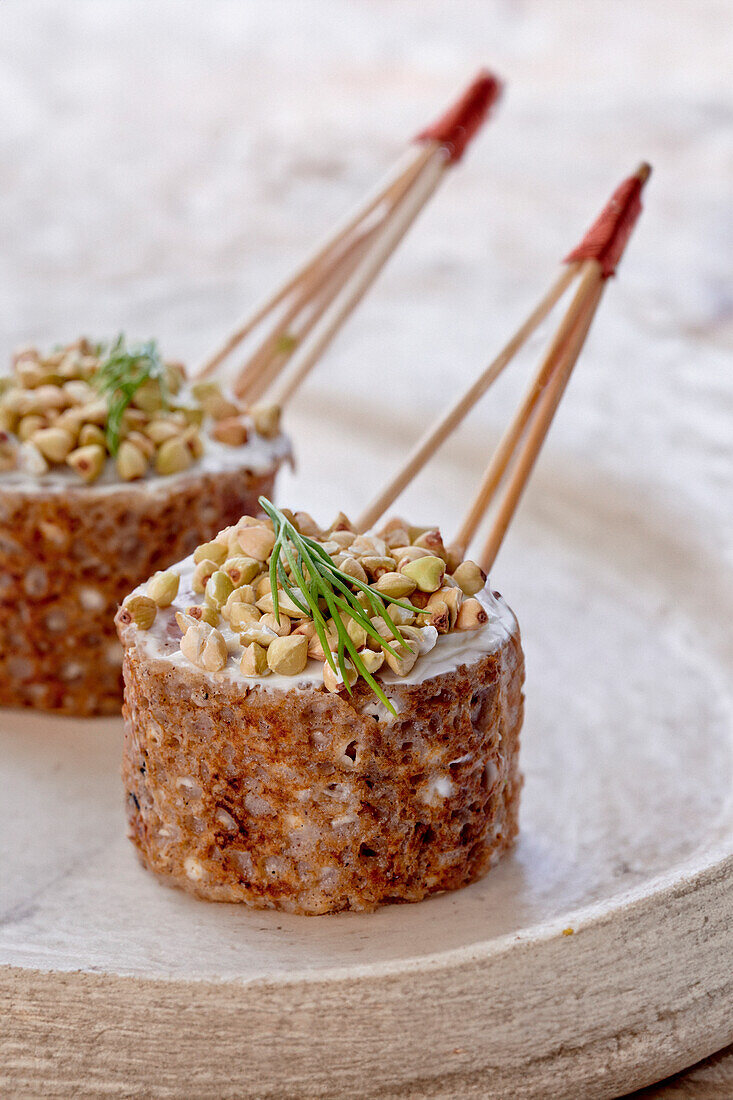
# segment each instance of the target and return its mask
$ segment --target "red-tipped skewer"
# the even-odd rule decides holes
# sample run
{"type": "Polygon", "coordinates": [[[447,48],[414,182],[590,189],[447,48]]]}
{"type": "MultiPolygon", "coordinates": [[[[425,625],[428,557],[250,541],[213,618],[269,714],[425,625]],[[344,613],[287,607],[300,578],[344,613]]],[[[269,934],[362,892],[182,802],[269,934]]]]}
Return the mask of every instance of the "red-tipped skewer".
{"type": "Polygon", "coordinates": [[[591,325],[607,279],[613,275],[641,210],[641,191],[652,169],[644,163],[633,176],[623,182],[578,246],[566,257],[564,270],[520,328],[478,378],[418,444],[399,471],[362,514],[355,525],[358,530],[365,530],[377,521],[494,382],[574,280],[579,277],[579,286],[528,392],[494,452],[453,544],[456,551],[463,557],[513,459],[514,465],[479,562],[486,571],[493,563],[591,325]]]}
{"type": "Polygon", "coordinates": [[[226,358],[255,330],[269,320],[271,328],[234,377],[234,390],[246,400],[258,399],[272,386],[285,367],[289,367],[288,375],[273,398],[281,404],[293,394],[367,290],[443,178],[448,167],[458,161],[500,94],[501,86],[494,76],[482,71],[454,105],[436,123],[421,132],[415,140],[417,144],[393,173],[353,212],[338,225],[284,284],[255,308],[198,370],[201,377],[219,371],[226,358]]]}
{"type": "MultiPolygon", "coordinates": [[[[590,329],[608,279],[614,275],[642,208],[641,192],[651,173],[651,166],[645,162],[616,191],[604,210],[580,243],[566,258],[567,263],[581,262],[581,284],[530,392],[537,395],[532,402],[532,416],[525,440],[514,456],[513,466],[500,500],[488,535],[479,556],[479,564],[487,573],[492,567],[540,452],[561,399],[590,329]]],[[[491,504],[494,491],[488,495],[486,506],[491,504]]]]}

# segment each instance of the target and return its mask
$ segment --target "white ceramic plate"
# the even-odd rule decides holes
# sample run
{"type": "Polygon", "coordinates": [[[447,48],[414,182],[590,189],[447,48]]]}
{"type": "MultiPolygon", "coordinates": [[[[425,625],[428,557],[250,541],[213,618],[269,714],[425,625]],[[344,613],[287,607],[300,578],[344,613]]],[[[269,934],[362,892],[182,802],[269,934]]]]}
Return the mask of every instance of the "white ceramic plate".
{"type": "MultiPolygon", "coordinates": [[[[119,766],[121,722],[61,720],[18,712],[0,713],[1,793],[0,997],[13,1003],[2,1069],[11,1084],[123,1095],[302,1095],[611,1097],[669,1074],[731,1042],[733,977],[733,757],[726,636],[733,609],[719,579],[722,566],[628,484],[558,458],[555,450],[542,465],[492,578],[519,616],[527,658],[527,706],[522,755],[526,781],[517,851],[481,882],[461,892],[369,914],[310,919],[203,903],[159,885],[139,867],[124,834],[119,766]]],[[[400,450],[399,441],[380,440],[341,417],[336,430],[296,421],[307,471],[284,485],[280,498],[325,518],[345,503],[358,507],[400,450]]],[[[412,492],[410,513],[451,526],[468,498],[479,438],[437,463],[432,484],[412,492]]]]}

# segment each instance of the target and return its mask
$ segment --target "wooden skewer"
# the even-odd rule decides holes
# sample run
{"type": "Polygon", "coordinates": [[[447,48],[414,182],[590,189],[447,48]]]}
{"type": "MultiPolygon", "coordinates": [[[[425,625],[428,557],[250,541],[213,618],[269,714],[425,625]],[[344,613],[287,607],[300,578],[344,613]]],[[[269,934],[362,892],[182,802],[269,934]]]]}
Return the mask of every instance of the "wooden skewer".
{"type": "Polygon", "coordinates": [[[352,238],[320,283],[314,275],[303,285],[273,330],[252,354],[237,376],[233,387],[237,397],[255,402],[273,382],[291,355],[294,348],[300,344],[335,296],[343,282],[353,271],[376,234],[377,228],[372,228],[352,238]],[[292,337],[293,347],[283,354],[281,345],[288,342],[292,337]]]}
{"type": "Polygon", "coordinates": [[[302,383],[346,319],[364,295],[423,207],[437,187],[448,163],[445,148],[439,146],[434,149],[423,171],[407,195],[397,204],[378,231],[373,247],[353,275],[347,281],[311,334],[309,340],[294,353],[287,376],[272,398],[275,403],[284,405],[302,383]]]}
{"type": "Polygon", "coordinates": [[[515,460],[503,492],[487,538],[478,559],[479,565],[487,574],[492,567],[535,464],[576,362],[579,356],[590,328],[606,284],[602,280],[589,290],[586,309],[570,336],[565,350],[536,408],[523,443],[515,460]]]}
{"type": "Polygon", "coordinates": [[[489,506],[513,456],[517,456],[487,540],[481,554],[480,563],[485,570],[492,566],[525,487],[590,327],[608,278],[614,274],[641,210],[641,191],[651,172],[650,166],[644,162],[635,174],[623,182],[579,245],[566,257],[567,262],[582,262],[580,285],[530,390],[492,457],[477,494],[457,535],[456,549],[464,553],[484,513],[489,506]],[[523,446],[517,450],[526,429],[527,434],[523,446]]]}
{"type": "Polygon", "coordinates": [[[242,342],[266,316],[279,306],[300,283],[314,273],[332,251],[382,204],[390,198],[404,194],[419,173],[430,154],[430,149],[426,146],[408,151],[394,170],[368,195],[366,200],[347,215],[320,243],[278,290],[264,298],[204,362],[196,373],[198,377],[204,377],[212,373],[242,342]]]}
{"type": "MultiPolygon", "coordinates": [[[[419,149],[411,152],[385,182],[381,183],[369,197],[337,226],[284,284],[255,308],[252,312],[202,365],[197,373],[201,377],[211,374],[255,328],[284,303],[295,292],[309,287],[317,295],[322,280],[327,280],[341,262],[344,247],[348,248],[359,231],[371,227],[370,220],[379,224],[379,212],[385,209],[384,223],[415,187],[440,151],[448,164],[460,159],[466,147],[478,129],[501,90],[499,82],[488,73],[482,72],[461,97],[436,123],[418,135],[419,149]]],[[[274,347],[284,330],[282,317],[274,333],[274,347]]],[[[300,297],[306,304],[309,295],[301,292],[300,297]]],[[[241,385],[249,386],[250,372],[241,385]]]]}
{"type": "Polygon", "coordinates": [[[567,341],[587,307],[588,297],[598,285],[603,278],[600,264],[595,260],[587,260],[583,265],[579,287],[556,333],[541,365],[515,416],[503,434],[483,477],[477,492],[454,540],[457,550],[464,554],[485,514],[493,495],[503,476],[520,439],[537,404],[559,362],[565,354],[567,341]]]}
{"type": "Polygon", "coordinates": [[[643,163],[635,174],[623,182],[576,249],[565,258],[569,266],[508,344],[462,397],[421,440],[404,466],[359,518],[356,530],[370,528],[488,388],[560,297],[576,274],[580,276],[578,288],[554,337],[533,382],[492,457],[451,549],[463,556],[477,528],[512,462],[512,468],[479,563],[486,572],[494,561],[526,485],[597,310],[607,279],[613,275],[641,210],[640,193],[652,169],[643,163]]]}
{"type": "Polygon", "coordinates": [[[570,264],[563,269],[560,275],[526,320],[498,354],[463,395],[454,403],[434,427],[429,429],[419,441],[399,471],[358,518],[355,528],[358,532],[371,528],[403,491],[475,405],[480,400],[537,328],[551,311],[577,274],[578,264],[570,264]]]}

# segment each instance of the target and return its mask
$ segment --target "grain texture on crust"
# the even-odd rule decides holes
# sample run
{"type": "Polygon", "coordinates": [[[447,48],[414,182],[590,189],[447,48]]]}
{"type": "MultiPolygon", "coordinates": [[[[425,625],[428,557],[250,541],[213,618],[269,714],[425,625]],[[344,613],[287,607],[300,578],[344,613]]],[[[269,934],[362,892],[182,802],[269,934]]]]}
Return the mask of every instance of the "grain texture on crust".
{"type": "Polygon", "coordinates": [[[116,607],[133,588],[157,570],[167,567],[246,513],[256,513],[259,494],[271,495],[279,460],[274,460],[272,470],[262,474],[245,469],[200,472],[177,479],[157,479],[153,484],[144,481],[114,488],[74,487],[61,491],[0,486],[0,706],[28,706],[74,715],[118,713],[122,699],[121,652],[114,626],[116,607]]]}
{"type": "MultiPolygon", "coordinates": [[[[353,700],[309,683],[284,691],[213,678],[186,664],[148,656],[131,643],[125,653],[125,736],[123,769],[130,834],[145,865],[166,880],[204,898],[308,914],[371,909],[388,902],[417,901],[434,892],[459,888],[481,877],[511,845],[516,835],[521,781],[517,757],[523,710],[523,655],[517,629],[477,661],[414,684],[390,683],[389,696],[399,712],[396,719],[383,710],[365,684],[356,687],[353,700]]],[[[135,628],[120,630],[126,646],[135,628]]]]}

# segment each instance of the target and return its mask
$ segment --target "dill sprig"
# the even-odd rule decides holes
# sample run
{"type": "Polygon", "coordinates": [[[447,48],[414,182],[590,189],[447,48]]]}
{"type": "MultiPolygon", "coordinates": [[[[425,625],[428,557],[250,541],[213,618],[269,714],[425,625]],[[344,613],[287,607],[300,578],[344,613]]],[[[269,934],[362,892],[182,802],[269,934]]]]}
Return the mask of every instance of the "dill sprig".
{"type": "Polygon", "coordinates": [[[380,616],[392,633],[394,640],[412,653],[412,649],[389,614],[387,605],[391,604],[419,614],[421,610],[405,600],[396,599],[377,592],[367,584],[345,573],[337,567],[330,556],[317,541],[301,534],[282,512],[265,497],[261,496],[258,503],[273,522],[276,539],[270,558],[269,572],[274,614],[279,622],[279,586],[283,589],[298,608],[312,619],[327,661],[336,674],[340,673],[348,692],[352,694],[345,665],[347,654],[358,676],[366,681],[383,704],[395,715],[395,710],[378,683],[365,666],[343,620],[342,615],[355,621],[392,656],[398,657],[396,651],[377,630],[353,589],[365,594],[372,616],[380,616]],[[333,622],[337,633],[337,650],[334,658],[327,635],[328,621],[333,622]],[[293,580],[288,575],[284,562],[289,567],[293,580]]]}
{"type": "Polygon", "coordinates": [[[276,354],[288,356],[293,352],[298,345],[298,338],[293,334],[289,332],[284,332],[278,337],[275,348],[276,354]]]}
{"type": "Polygon", "coordinates": [[[149,381],[157,381],[164,407],[168,402],[165,371],[165,366],[154,339],[133,347],[126,347],[125,336],[121,333],[102,358],[95,380],[100,391],[107,397],[108,407],[106,434],[108,449],[112,455],[116,455],[120,444],[120,434],[124,413],[143,384],[149,381]]]}

